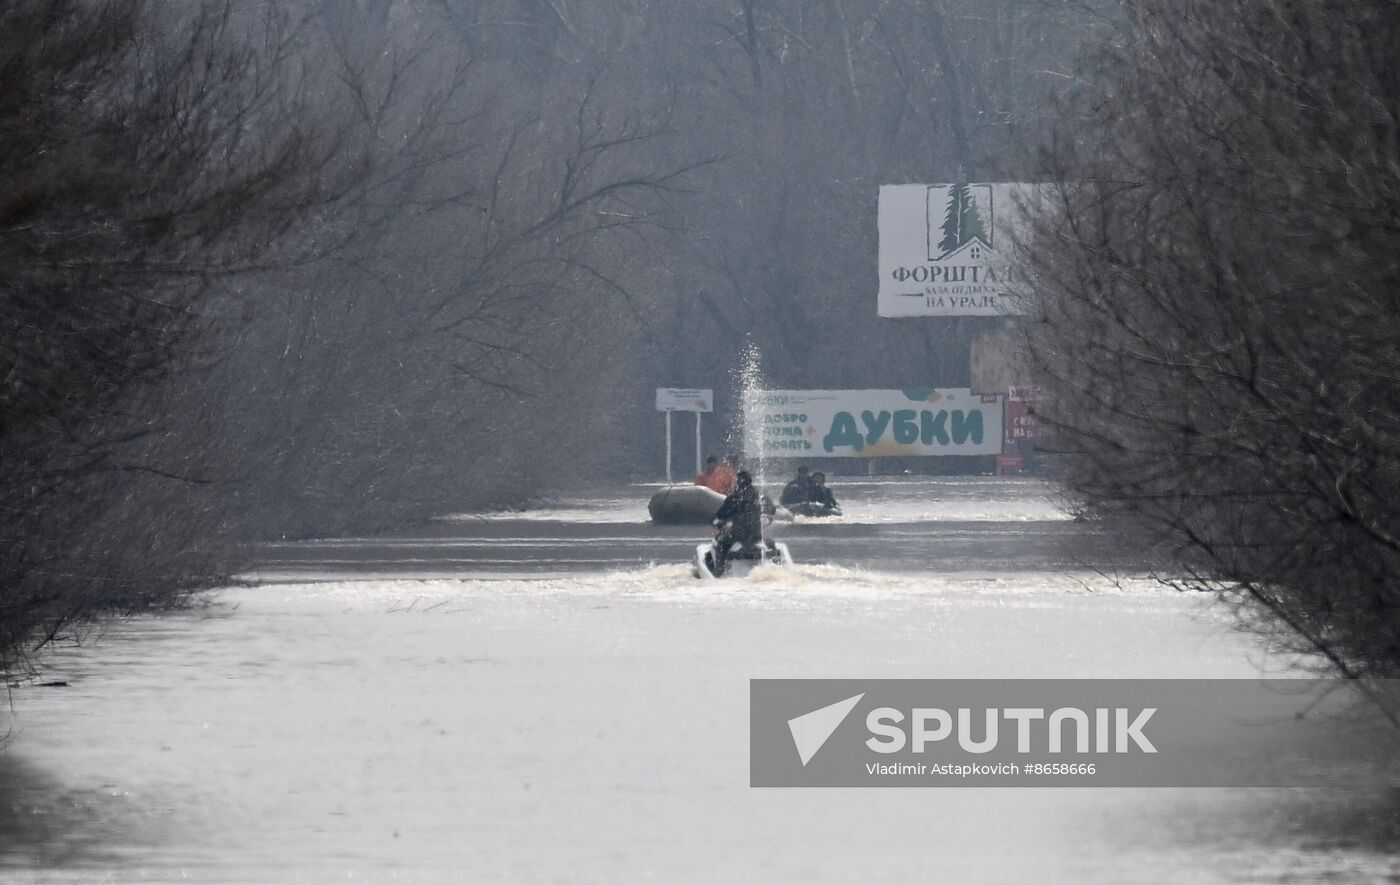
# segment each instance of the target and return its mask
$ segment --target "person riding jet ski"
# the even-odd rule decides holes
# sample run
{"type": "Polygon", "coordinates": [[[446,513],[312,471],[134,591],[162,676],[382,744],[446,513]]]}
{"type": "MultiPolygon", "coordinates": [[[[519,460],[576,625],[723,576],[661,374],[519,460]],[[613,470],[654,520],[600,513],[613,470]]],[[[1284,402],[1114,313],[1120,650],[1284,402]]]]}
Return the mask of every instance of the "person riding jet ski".
{"type": "Polygon", "coordinates": [[[737,489],[724,500],[714,517],[715,537],[712,543],[699,545],[696,549],[693,570],[694,577],[705,579],[717,579],[731,572],[740,577],[746,575],[751,568],[761,564],[789,566],[794,562],[786,545],[763,537],[762,522],[775,511],[771,501],[760,495],[747,471],[739,471],[736,476],[737,489]]]}
{"type": "Polygon", "coordinates": [[[724,500],[712,521],[717,533],[715,548],[716,554],[714,572],[721,575],[731,547],[737,542],[746,547],[764,544],[762,533],[763,503],[757,489],[753,487],[751,474],[746,470],[740,470],[737,475],[737,489],[724,500]]]}

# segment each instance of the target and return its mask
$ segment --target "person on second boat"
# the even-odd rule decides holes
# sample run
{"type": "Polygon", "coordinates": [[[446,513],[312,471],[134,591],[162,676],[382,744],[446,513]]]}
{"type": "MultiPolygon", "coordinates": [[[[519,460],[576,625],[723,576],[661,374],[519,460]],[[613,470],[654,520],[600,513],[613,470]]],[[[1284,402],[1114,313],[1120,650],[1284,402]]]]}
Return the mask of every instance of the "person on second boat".
{"type": "Polygon", "coordinates": [[[832,491],[825,483],[825,474],[819,471],[812,474],[808,497],[809,502],[813,505],[829,511],[839,510],[839,506],[832,491]]]}
{"type": "Polygon", "coordinates": [[[727,497],[716,513],[713,522],[717,533],[715,570],[716,576],[722,573],[731,548],[736,542],[744,546],[763,545],[762,528],[762,503],[758,490],[753,487],[752,478],[748,471],[740,470],[737,474],[737,489],[727,497]]]}
{"type": "Polygon", "coordinates": [[[696,477],[694,484],[704,486],[724,495],[730,495],[736,489],[736,477],[734,469],[727,461],[723,462],[716,456],[710,455],[706,460],[704,469],[701,474],[696,477]]]}
{"type": "Polygon", "coordinates": [[[780,495],[779,503],[786,507],[808,503],[811,486],[811,477],[807,466],[798,466],[795,478],[786,485],[780,495]]]}

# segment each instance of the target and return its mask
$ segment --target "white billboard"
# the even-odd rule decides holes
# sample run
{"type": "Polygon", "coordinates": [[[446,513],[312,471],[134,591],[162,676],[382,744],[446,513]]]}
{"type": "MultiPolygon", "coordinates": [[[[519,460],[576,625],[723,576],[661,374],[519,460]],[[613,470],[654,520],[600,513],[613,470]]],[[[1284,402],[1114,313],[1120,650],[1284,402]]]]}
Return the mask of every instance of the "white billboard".
{"type": "Polygon", "coordinates": [[[1020,206],[1035,195],[1034,185],[1014,183],[947,183],[880,186],[878,212],[879,256],[878,315],[885,317],[910,317],[972,315],[992,316],[1023,312],[1014,293],[1009,262],[1011,229],[1020,221],[1020,206]]]}
{"type": "Polygon", "coordinates": [[[1002,402],[998,395],[975,395],[968,389],[910,389],[902,390],[763,390],[752,393],[746,407],[746,456],[806,458],[845,457],[862,458],[999,454],[1002,450],[1002,402]]]}
{"type": "Polygon", "coordinates": [[[714,398],[712,389],[687,389],[657,388],[656,393],[656,410],[664,411],[712,412],[714,398]]]}

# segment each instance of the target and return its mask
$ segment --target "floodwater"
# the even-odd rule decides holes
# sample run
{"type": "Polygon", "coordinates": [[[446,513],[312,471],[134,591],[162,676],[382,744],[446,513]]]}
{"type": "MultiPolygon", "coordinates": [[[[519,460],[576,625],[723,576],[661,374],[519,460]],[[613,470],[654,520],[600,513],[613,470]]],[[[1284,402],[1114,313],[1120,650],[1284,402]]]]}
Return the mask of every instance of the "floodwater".
{"type": "Polygon", "coordinates": [[[705,530],[647,524],[645,485],[521,513],[457,514],[394,536],[266,545],[246,585],[212,594],[208,605],[170,616],[117,621],[79,647],[52,651],[41,679],[12,688],[11,740],[0,760],[0,877],[7,881],[886,882],[1373,882],[1400,878],[1394,796],[1319,790],[756,790],[748,787],[748,679],[763,677],[1235,677],[1277,672],[1284,664],[1204,596],[1174,593],[1143,577],[1151,549],[1124,549],[1097,525],[1075,521],[1033,480],[892,479],[835,485],[847,513],[839,522],[778,526],[799,564],[794,570],[760,569],[744,581],[695,582],[684,565],[705,530]]]}

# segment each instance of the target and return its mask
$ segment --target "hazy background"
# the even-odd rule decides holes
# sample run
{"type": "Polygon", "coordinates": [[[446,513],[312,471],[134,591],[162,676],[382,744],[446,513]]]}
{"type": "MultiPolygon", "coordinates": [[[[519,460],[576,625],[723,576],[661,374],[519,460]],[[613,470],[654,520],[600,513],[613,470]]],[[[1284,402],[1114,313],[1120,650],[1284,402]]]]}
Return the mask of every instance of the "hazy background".
{"type": "Polygon", "coordinates": [[[651,406],[655,386],[712,387],[720,392],[711,432],[730,427],[731,376],[747,339],[758,345],[769,384],[800,388],[966,386],[971,333],[991,319],[883,320],[875,317],[876,196],[881,183],[1024,178],[1053,119],[1053,95],[1068,85],[1077,48],[1101,22],[1091,9],[1059,3],[788,2],[602,3],[446,1],[434,3],[327,4],[327,27],[366,41],[426,40],[432,49],[404,77],[431,84],[450,63],[466,65],[444,116],[473,115],[452,147],[466,152],[417,176],[397,215],[372,237],[296,275],[263,283],[229,340],[226,362],[191,392],[207,408],[210,382],[221,392],[216,431],[243,467],[233,473],[255,507],[245,515],[265,531],[297,533],[391,524],[410,516],[509,502],[590,479],[662,475],[661,419],[651,406]]]}

